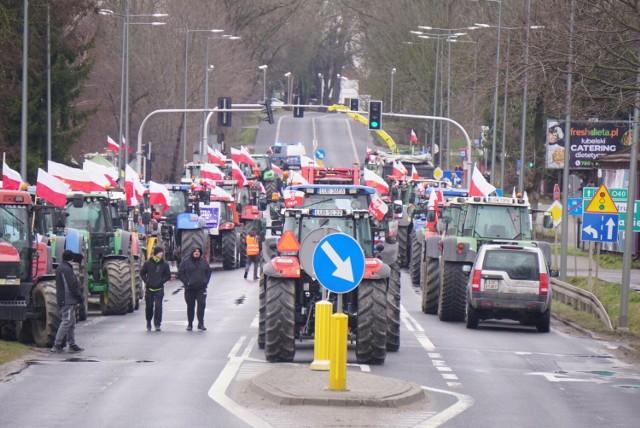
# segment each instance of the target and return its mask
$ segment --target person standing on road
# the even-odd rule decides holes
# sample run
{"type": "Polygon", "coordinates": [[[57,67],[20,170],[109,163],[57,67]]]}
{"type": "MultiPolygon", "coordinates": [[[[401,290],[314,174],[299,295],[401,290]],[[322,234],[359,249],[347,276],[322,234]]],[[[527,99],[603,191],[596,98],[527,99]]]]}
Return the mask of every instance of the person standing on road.
{"type": "Polygon", "coordinates": [[[184,284],[184,294],[187,307],[187,316],[188,322],[187,331],[193,331],[194,310],[197,302],[197,309],[198,329],[205,331],[204,320],[204,316],[206,304],[207,288],[211,275],[211,270],[208,261],[202,257],[202,249],[196,246],[193,250],[191,255],[183,259],[179,266],[177,278],[184,284]]]}
{"type": "Polygon", "coordinates": [[[153,256],[145,262],[140,271],[140,276],[145,284],[145,310],[147,331],[151,331],[151,323],[153,319],[156,331],[161,331],[162,313],[162,308],[164,293],[164,284],[171,279],[171,276],[169,264],[164,260],[164,249],[158,246],[153,248],[153,256]]]}
{"type": "Polygon", "coordinates": [[[73,260],[73,252],[69,250],[65,250],[62,254],[62,261],[58,266],[55,273],[57,302],[61,312],[61,323],[58,329],[53,347],[51,348],[51,352],[59,353],[63,351],[62,343],[66,340],[70,352],[80,352],[84,350],[77,345],[75,341],[75,327],[76,321],[75,312],[76,304],[82,304],[84,299],[82,286],[79,284],[73,268],[70,262],[73,260]]]}
{"type": "Polygon", "coordinates": [[[257,273],[258,273],[259,258],[260,252],[260,245],[257,237],[257,233],[255,228],[250,230],[249,234],[246,237],[246,250],[247,258],[245,270],[244,275],[244,279],[247,279],[248,273],[250,269],[251,264],[253,264],[253,279],[256,280],[258,279],[257,273]]]}

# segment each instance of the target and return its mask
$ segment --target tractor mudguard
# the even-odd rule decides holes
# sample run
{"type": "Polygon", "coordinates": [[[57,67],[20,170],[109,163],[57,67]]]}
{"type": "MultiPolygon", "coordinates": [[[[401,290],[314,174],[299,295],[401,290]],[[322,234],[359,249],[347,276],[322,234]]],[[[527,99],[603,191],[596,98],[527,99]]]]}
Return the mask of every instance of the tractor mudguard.
{"type": "MultiPolygon", "coordinates": [[[[442,237],[436,233],[435,235],[425,236],[426,252],[426,257],[435,259],[440,257],[440,242],[442,241],[442,237]]],[[[429,232],[432,233],[434,232],[429,232]]]]}
{"type": "Polygon", "coordinates": [[[384,249],[380,252],[379,257],[383,262],[389,265],[393,264],[397,260],[398,254],[398,246],[397,242],[392,244],[387,242],[384,245],[384,249]]]}
{"type": "Polygon", "coordinates": [[[289,278],[300,278],[300,264],[297,257],[289,256],[278,256],[263,265],[263,274],[268,277],[289,278]]]}
{"type": "Polygon", "coordinates": [[[177,215],[177,229],[184,230],[192,230],[199,229],[203,227],[197,214],[189,213],[181,213],[177,215]]]}
{"type": "Polygon", "coordinates": [[[391,269],[389,265],[385,263],[381,260],[376,258],[366,258],[365,261],[365,270],[363,279],[386,279],[390,277],[391,273],[391,269]]]}
{"type": "Polygon", "coordinates": [[[465,262],[473,264],[477,253],[477,243],[476,239],[468,237],[448,237],[444,239],[443,244],[442,256],[444,261],[451,262],[465,262]]]}
{"type": "Polygon", "coordinates": [[[262,176],[262,180],[265,181],[274,181],[275,179],[275,172],[272,170],[267,170],[263,172],[262,176]]]}

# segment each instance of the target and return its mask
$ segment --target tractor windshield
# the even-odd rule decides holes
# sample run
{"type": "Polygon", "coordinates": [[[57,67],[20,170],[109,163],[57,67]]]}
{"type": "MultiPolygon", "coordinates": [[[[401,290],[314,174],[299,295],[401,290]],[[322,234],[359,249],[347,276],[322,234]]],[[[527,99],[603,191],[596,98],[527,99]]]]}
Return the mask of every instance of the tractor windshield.
{"type": "Polygon", "coordinates": [[[82,207],[76,207],[71,203],[67,205],[67,226],[76,229],[89,231],[91,233],[106,233],[111,230],[111,222],[110,213],[103,211],[102,207],[103,207],[99,200],[85,200],[82,207]]]}
{"type": "Polygon", "coordinates": [[[189,212],[188,199],[187,201],[188,196],[187,192],[182,190],[168,190],[171,199],[170,202],[170,207],[163,215],[167,217],[172,217],[177,215],[177,214],[189,212]]]}
{"type": "Polygon", "coordinates": [[[266,157],[256,157],[258,158],[254,158],[254,160],[259,168],[261,172],[265,171],[270,169],[270,163],[268,158],[266,157]]]}
{"type": "Polygon", "coordinates": [[[463,236],[469,236],[481,238],[500,239],[508,239],[527,240],[531,239],[531,226],[527,207],[483,205],[474,205],[469,206],[464,222],[463,231],[463,236]]]}
{"type": "Polygon", "coordinates": [[[2,205],[0,211],[0,230],[2,234],[0,239],[11,244],[17,250],[20,255],[21,267],[21,279],[27,280],[30,274],[29,269],[29,249],[31,245],[28,233],[29,223],[27,205],[2,205]]]}
{"type": "Polygon", "coordinates": [[[352,217],[312,217],[305,217],[299,218],[291,217],[287,217],[285,221],[284,230],[292,230],[298,237],[300,243],[310,232],[323,227],[335,229],[354,238],[362,247],[365,257],[373,257],[373,239],[370,224],[367,218],[356,219],[352,217]]]}

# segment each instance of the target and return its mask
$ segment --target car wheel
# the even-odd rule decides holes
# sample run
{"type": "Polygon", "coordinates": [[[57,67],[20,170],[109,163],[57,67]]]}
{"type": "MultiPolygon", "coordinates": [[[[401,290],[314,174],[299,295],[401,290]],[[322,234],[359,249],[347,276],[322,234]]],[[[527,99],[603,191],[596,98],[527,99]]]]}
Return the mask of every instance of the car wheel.
{"type": "Polygon", "coordinates": [[[547,311],[541,314],[536,324],[536,327],[539,333],[546,333],[550,332],[550,319],[551,311],[549,308],[547,311]]]}
{"type": "Polygon", "coordinates": [[[479,318],[477,314],[476,310],[469,305],[467,305],[466,318],[466,327],[469,329],[477,329],[479,324],[479,318]]]}

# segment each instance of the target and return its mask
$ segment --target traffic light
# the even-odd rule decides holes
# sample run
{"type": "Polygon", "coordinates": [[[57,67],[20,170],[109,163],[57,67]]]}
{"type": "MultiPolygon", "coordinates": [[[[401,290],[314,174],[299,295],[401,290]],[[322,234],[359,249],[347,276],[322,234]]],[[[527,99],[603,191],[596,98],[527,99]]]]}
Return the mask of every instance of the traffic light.
{"type": "MultiPolygon", "coordinates": [[[[304,114],[304,107],[294,107],[293,112],[293,116],[296,118],[303,118],[304,114]]],[[[298,105],[303,104],[302,100],[302,96],[296,95],[294,97],[294,105],[298,105]]]]}
{"type": "MultiPolygon", "coordinates": [[[[231,127],[231,120],[232,116],[231,112],[218,112],[218,122],[219,126],[227,127],[231,127]]],[[[218,109],[231,109],[232,103],[231,97],[218,97],[218,109]]]]}
{"type": "Polygon", "coordinates": [[[528,163],[528,167],[531,168],[535,167],[534,166],[534,162],[533,161],[529,161],[528,163]]]}
{"type": "Polygon", "coordinates": [[[351,98],[350,101],[350,110],[353,111],[359,111],[359,100],[356,98],[351,98]]]}
{"type": "Polygon", "coordinates": [[[369,101],[369,111],[368,130],[381,130],[382,110],[382,101],[369,101]]]}
{"type": "Polygon", "coordinates": [[[270,98],[266,98],[265,101],[265,105],[267,114],[267,118],[266,119],[269,123],[270,124],[274,124],[274,118],[273,114],[272,101],[270,98]]]}

